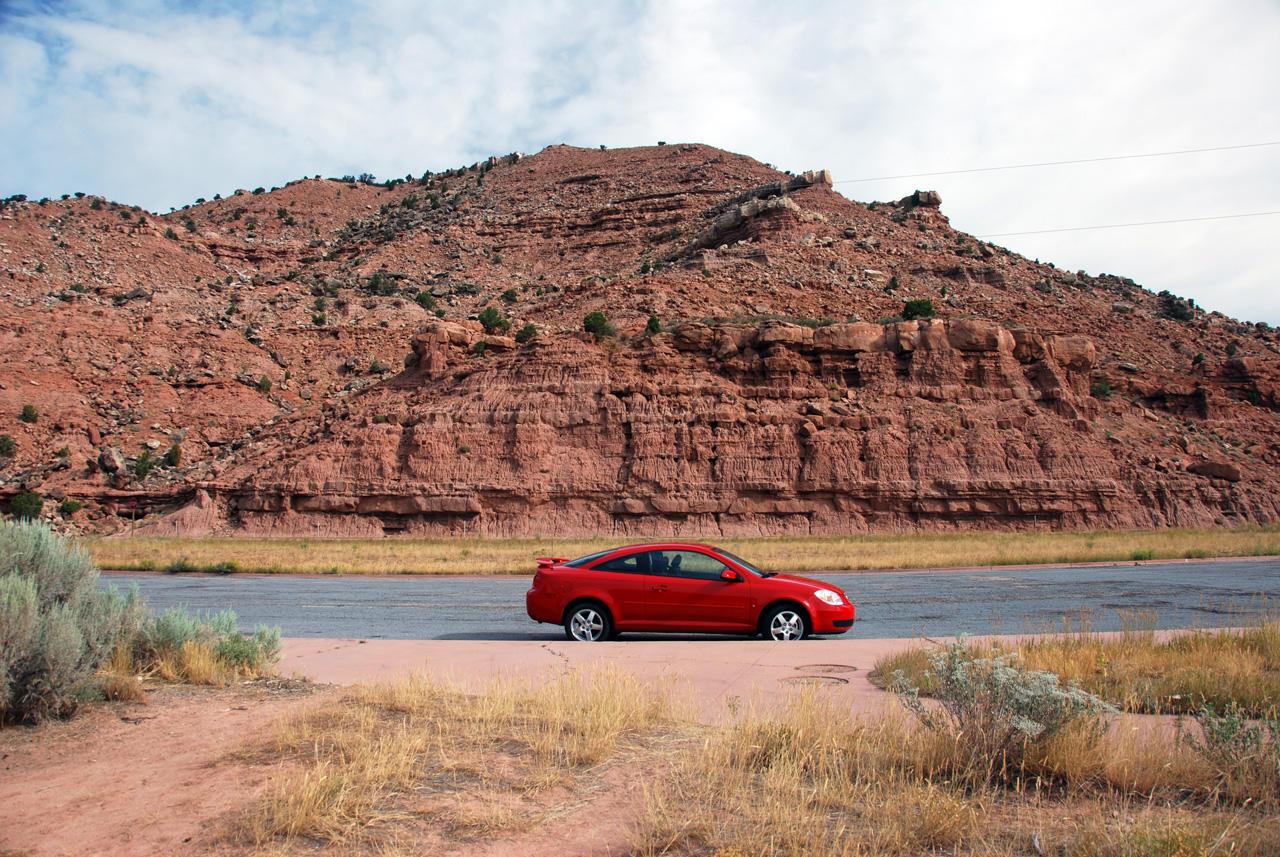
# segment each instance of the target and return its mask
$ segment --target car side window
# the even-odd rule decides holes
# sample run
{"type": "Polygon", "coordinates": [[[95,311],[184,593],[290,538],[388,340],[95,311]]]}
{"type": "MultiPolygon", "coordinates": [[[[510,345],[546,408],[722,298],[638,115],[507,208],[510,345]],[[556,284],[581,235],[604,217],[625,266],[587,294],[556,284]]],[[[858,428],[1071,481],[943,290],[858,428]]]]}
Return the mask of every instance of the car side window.
{"type": "Polygon", "coordinates": [[[695,551],[673,550],[650,552],[651,574],[707,580],[719,579],[721,572],[728,567],[716,558],[695,551]]]}
{"type": "Polygon", "coordinates": [[[628,573],[637,573],[642,574],[647,572],[648,564],[648,554],[643,552],[613,559],[594,565],[592,570],[628,573]]]}

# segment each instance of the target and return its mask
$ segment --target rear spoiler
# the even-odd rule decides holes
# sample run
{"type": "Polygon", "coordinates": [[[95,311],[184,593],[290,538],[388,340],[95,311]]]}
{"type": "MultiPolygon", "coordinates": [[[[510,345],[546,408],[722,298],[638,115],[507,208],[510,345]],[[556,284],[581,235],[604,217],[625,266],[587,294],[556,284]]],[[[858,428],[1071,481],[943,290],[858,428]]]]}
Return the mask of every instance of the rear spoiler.
{"type": "Polygon", "coordinates": [[[568,558],[548,557],[539,557],[534,559],[539,569],[548,568],[566,562],[568,558]]]}

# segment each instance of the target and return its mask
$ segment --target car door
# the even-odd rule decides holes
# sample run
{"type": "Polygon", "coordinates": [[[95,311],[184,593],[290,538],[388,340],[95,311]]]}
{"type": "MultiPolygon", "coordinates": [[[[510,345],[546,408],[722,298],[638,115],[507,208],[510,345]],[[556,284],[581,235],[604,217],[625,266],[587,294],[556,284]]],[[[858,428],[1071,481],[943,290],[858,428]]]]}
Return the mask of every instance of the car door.
{"type": "Polygon", "coordinates": [[[624,630],[644,622],[646,607],[646,573],[648,569],[648,556],[644,551],[597,562],[590,567],[593,582],[607,592],[614,608],[614,623],[616,628],[624,630]]]}
{"type": "Polygon", "coordinates": [[[722,579],[721,574],[729,567],[713,555],[690,549],[649,551],[649,573],[647,578],[646,613],[648,625],[670,630],[688,629],[740,631],[749,627],[751,585],[747,580],[731,581],[722,579]]]}

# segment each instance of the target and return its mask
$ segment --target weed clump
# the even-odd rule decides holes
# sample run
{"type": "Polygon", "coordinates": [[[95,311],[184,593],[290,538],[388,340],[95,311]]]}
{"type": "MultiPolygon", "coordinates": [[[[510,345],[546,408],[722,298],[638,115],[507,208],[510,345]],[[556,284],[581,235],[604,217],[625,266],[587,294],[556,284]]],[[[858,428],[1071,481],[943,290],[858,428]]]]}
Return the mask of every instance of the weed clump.
{"type": "Polygon", "coordinates": [[[1217,777],[1219,794],[1234,803],[1254,802],[1273,805],[1280,801],[1280,709],[1273,706],[1256,719],[1251,719],[1249,710],[1233,700],[1219,712],[1208,706],[1201,707],[1193,715],[1203,737],[1197,737],[1191,732],[1183,732],[1180,739],[1211,765],[1217,777]]]}
{"type": "Polygon", "coordinates": [[[958,775],[973,781],[1011,778],[1022,774],[1031,748],[1041,745],[1078,720],[1118,711],[1112,705],[1073,684],[1062,688],[1057,675],[1046,671],[1029,671],[1016,666],[1017,651],[979,658],[961,641],[929,657],[934,697],[941,705],[936,710],[925,706],[919,695],[919,688],[909,682],[901,671],[895,671],[891,687],[925,728],[941,736],[954,752],[958,775]]]}
{"type": "Polygon", "coordinates": [[[261,625],[248,637],[239,631],[235,611],[228,610],[215,614],[191,614],[185,608],[177,607],[143,621],[132,643],[132,668],[139,672],[152,674],[169,681],[184,681],[203,684],[222,684],[237,676],[255,676],[264,673],[278,660],[281,648],[280,629],[261,625]]]}

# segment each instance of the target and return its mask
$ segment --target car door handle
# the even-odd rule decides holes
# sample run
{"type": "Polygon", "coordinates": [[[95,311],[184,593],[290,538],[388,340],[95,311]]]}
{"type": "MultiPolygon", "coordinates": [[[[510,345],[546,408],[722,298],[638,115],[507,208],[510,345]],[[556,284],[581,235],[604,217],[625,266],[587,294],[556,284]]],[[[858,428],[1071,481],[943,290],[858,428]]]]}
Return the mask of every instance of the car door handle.
{"type": "Polygon", "coordinates": [[[651,589],[656,592],[664,592],[668,591],[668,586],[664,584],[665,585],[656,586],[651,589]]]}

